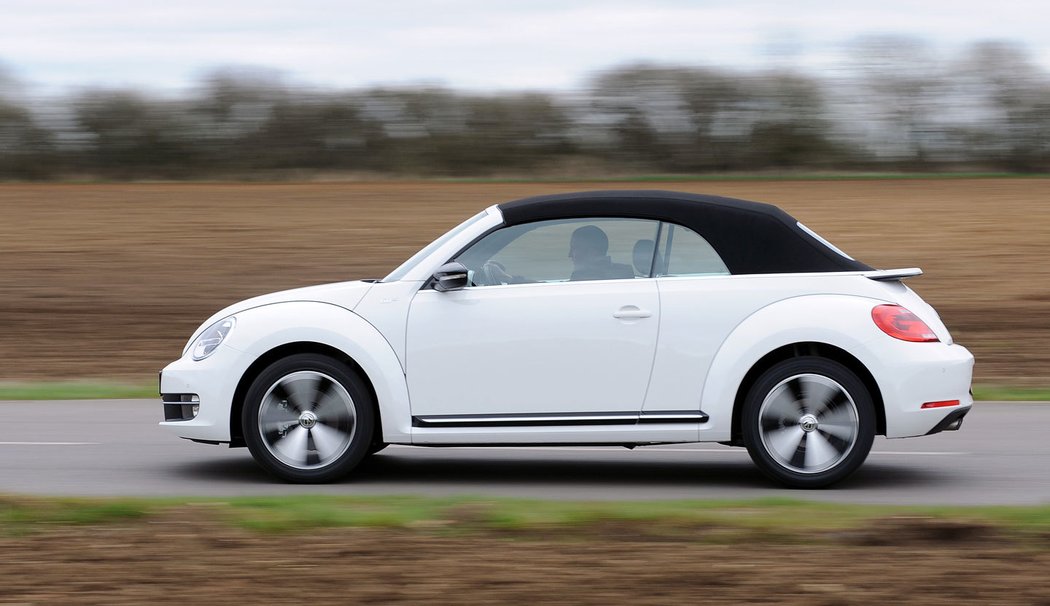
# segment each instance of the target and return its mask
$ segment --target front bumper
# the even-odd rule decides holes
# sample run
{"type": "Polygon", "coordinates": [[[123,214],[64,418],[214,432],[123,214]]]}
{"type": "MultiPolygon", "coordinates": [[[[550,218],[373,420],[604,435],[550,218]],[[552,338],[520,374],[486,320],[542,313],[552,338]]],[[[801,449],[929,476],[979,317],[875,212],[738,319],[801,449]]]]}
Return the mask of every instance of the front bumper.
{"type": "MultiPolygon", "coordinates": [[[[198,412],[195,417],[187,420],[167,420],[160,422],[160,426],[180,437],[205,442],[231,442],[230,419],[234,395],[238,382],[252,362],[251,356],[223,344],[207,359],[196,362],[188,355],[173,362],[163,369],[160,376],[160,389],[165,407],[169,408],[174,402],[176,396],[197,395],[198,412]]],[[[165,413],[166,419],[170,418],[172,410],[165,413]]]]}

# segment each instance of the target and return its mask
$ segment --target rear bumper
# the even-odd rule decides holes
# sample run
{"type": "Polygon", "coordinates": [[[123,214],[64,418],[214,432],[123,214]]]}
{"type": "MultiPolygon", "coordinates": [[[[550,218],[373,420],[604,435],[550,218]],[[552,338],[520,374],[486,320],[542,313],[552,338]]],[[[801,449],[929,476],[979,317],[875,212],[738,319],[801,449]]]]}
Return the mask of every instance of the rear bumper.
{"type": "Polygon", "coordinates": [[[894,346],[889,354],[881,357],[880,368],[872,368],[882,394],[886,415],[886,436],[890,438],[921,436],[949,429],[953,422],[962,418],[972,406],[971,382],[974,358],[966,348],[955,344],[933,343],[907,343],[902,341],[894,346]],[[924,403],[958,400],[959,405],[933,408],[921,408],[924,403]]]}

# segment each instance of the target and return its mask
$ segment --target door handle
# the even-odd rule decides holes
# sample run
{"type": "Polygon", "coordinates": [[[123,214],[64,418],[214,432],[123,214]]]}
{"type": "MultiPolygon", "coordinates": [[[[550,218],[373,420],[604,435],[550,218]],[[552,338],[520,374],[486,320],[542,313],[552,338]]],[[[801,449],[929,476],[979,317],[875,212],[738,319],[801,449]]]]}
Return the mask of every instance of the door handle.
{"type": "Polygon", "coordinates": [[[613,317],[619,319],[642,319],[652,317],[652,312],[633,305],[628,305],[620,308],[620,309],[613,313],[613,317]]]}

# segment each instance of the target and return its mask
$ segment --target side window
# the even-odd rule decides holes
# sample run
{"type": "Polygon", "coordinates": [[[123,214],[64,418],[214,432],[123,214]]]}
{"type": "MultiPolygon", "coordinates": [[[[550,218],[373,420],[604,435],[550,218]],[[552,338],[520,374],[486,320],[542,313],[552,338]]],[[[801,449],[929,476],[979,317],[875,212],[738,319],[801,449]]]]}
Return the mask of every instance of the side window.
{"type": "Polygon", "coordinates": [[[488,235],[460,254],[456,259],[470,270],[472,285],[479,286],[502,284],[617,279],[632,279],[636,277],[649,277],[659,222],[649,220],[606,218],[588,218],[544,221],[500,229],[488,235]]]}
{"type": "Polygon", "coordinates": [[[655,264],[655,276],[728,275],[730,272],[720,257],[707,241],[695,232],[685,227],[669,223],[663,223],[660,239],[660,245],[655,264]]]}

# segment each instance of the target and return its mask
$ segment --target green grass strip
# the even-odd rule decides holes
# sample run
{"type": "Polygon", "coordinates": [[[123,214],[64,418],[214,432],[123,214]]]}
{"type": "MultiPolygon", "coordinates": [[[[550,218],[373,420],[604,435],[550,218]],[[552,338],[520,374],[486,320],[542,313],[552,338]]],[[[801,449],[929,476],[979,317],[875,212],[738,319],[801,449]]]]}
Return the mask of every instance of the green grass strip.
{"type": "Polygon", "coordinates": [[[1050,401],[1050,388],[1032,387],[1019,387],[984,385],[975,385],[973,388],[974,398],[977,400],[988,401],[1050,401]]]}
{"type": "Polygon", "coordinates": [[[159,398],[158,387],[155,381],[150,384],[123,384],[103,381],[85,380],[71,380],[69,381],[34,382],[0,382],[0,400],[53,400],[98,399],[159,398]]]}
{"type": "Polygon", "coordinates": [[[152,512],[156,504],[142,500],[122,499],[82,499],[60,498],[16,497],[0,497],[0,530],[15,532],[42,526],[63,526],[110,523],[144,518],[152,512]]]}
{"type": "Polygon", "coordinates": [[[452,531],[548,531],[573,528],[634,527],[656,534],[682,528],[710,527],[741,531],[764,537],[794,537],[813,532],[828,532],[867,527],[872,521],[890,518],[921,518],[992,526],[1027,535],[1044,536],[1050,529],[1050,506],[947,507],[847,505],[778,498],[746,500],[619,502],[553,501],[459,496],[447,497],[397,496],[334,496],[296,495],[272,497],[161,499],[85,499],[0,496],[0,534],[22,534],[47,527],[131,523],[162,515],[203,517],[258,532],[271,533],[299,532],[306,528],[368,527],[452,531]]]}

